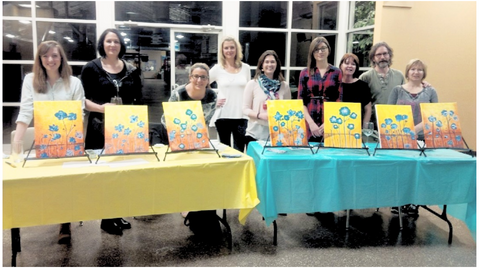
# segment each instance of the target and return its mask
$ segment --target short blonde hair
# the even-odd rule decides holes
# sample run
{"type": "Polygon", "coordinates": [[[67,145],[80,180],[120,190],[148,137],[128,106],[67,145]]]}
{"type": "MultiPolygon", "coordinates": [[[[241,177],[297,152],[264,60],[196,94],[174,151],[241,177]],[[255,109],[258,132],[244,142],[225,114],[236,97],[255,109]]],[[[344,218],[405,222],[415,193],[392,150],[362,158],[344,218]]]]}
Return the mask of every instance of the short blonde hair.
{"type": "Polygon", "coordinates": [[[426,78],[427,74],[427,66],[424,62],[419,59],[414,59],[410,60],[406,67],[405,74],[406,79],[408,80],[408,73],[410,69],[414,66],[421,66],[423,70],[423,75],[422,80],[426,78]]]}

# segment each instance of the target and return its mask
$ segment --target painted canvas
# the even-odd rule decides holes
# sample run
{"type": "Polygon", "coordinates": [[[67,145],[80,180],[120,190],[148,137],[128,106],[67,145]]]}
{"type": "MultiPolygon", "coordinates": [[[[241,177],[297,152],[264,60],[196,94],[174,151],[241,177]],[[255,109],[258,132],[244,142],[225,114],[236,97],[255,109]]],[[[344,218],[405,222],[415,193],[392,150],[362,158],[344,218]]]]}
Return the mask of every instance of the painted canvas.
{"type": "Polygon", "coordinates": [[[173,151],[178,151],[195,150],[205,148],[209,148],[208,128],[205,123],[204,113],[202,108],[201,101],[179,101],[175,102],[163,102],[164,113],[170,148],[173,151]]]}
{"type": "Polygon", "coordinates": [[[324,146],[327,147],[354,148],[362,148],[361,107],[361,103],[334,102],[324,102],[324,146]]]}
{"type": "Polygon", "coordinates": [[[148,152],[149,150],[149,145],[148,110],[147,106],[133,105],[120,105],[116,106],[105,106],[105,146],[104,154],[126,154],[148,152]]]}
{"type": "Polygon", "coordinates": [[[34,108],[35,147],[36,158],[58,158],[84,155],[83,115],[82,106],[81,101],[34,101],[34,108]]]}
{"type": "Polygon", "coordinates": [[[301,100],[267,100],[267,108],[269,128],[270,137],[272,145],[277,146],[308,146],[308,140],[306,136],[306,129],[305,118],[303,112],[303,104],[301,100]]]}
{"type": "Polygon", "coordinates": [[[422,115],[423,127],[424,131],[425,143],[428,148],[464,148],[464,144],[462,139],[462,135],[459,116],[458,114],[457,103],[422,103],[420,104],[422,115]]]}
{"type": "Polygon", "coordinates": [[[414,126],[412,110],[410,105],[376,105],[377,123],[380,142],[380,148],[414,149],[418,148],[414,126]]]}

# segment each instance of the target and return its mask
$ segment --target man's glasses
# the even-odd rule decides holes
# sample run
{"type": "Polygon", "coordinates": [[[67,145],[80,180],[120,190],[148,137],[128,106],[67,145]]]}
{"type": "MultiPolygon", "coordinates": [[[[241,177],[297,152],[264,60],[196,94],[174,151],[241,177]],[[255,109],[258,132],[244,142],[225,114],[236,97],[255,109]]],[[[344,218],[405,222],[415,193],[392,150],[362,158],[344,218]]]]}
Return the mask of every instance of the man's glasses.
{"type": "Polygon", "coordinates": [[[321,48],[316,48],[314,51],[314,53],[325,52],[327,52],[325,51],[329,48],[327,47],[319,47],[321,48]]]}
{"type": "Polygon", "coordinates": [[[193,75],[190,77],[192,77],[196,80],[201,79],[203,81],[208,79],[208,77],[206,76],[193,75]]]}
{"type": "Polygon", "coordinates": [[[375,57],[380,57],[384,56],[385,57],[389,55],[389,53],[387,52],[383,52],[385,53],[381,53],[375,54],[375,57]]]}

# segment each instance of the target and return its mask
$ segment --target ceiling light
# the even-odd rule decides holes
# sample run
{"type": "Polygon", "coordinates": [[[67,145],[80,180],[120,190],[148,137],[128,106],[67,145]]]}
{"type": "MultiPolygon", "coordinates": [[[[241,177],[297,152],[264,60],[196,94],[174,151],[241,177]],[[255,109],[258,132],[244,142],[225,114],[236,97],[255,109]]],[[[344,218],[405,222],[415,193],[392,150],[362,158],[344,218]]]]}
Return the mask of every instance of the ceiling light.
{"type": "Polygon", "coordinates": [[[71,38],[67,36],[65,36],[64,39],[69,40],[71,40],[71,38]]]}
{"type": "Polygon", "coordinates": [[[184,36],[180,34],[179,34],[175,37],[179,39],[185,38],[184,37],[184,36]]]}
{"type": "Polygon", "coordinates": [[[16,36],[11,34],[6,34],[6,37],[10,38],[14,38],[16,36]]]}
{"type": "Polygon", "coordinates": [[[129,38],[125,38],[124,41],[127,42],[131,40],[129,38]]]}
{"type": "Polygon", "coordinates": [[[55,34],[56,32],[52,30],[50,30],[49,33],[51,34],[55,34]]]}
{"type": "Polygon", "coordinates": [[[120,36],[126,36],[128,34],[124,32],[119,33],[122,35],[120,36]]]}
{"type": "Polygon", "coordinates": [[[359,41],[353,41],[352,44],[359,44],[359,41]]]}
{"type": "MultiPolygon", "coordinates": [[[[33,6],[30,4],[19,4],[18,6],[26,8],[30,8],[33,6]]],[[[41,7],[37,5],[34,7],[39,8],[41,7]]]]}
{"type": "Polygon", "coordinates": [[[31,24],[31,21],[23,20],[18,21],[23,24],[31,24]]]}

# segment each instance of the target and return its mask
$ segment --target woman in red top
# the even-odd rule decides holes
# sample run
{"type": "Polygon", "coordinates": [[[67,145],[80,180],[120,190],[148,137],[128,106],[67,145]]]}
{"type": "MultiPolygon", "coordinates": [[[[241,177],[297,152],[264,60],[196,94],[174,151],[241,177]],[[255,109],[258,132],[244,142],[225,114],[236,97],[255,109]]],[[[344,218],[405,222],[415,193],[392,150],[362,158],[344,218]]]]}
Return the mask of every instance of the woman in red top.
{"type": "Polygon", "coordinates": [[[307,135],[310,142],[322,142],[324,130],[323,121],[323,110],[324,102],[331,101],[338,102],[342,101],[342,89],[341,85],[342,79],[342,74],[340,69],[328,63],[328,57],[331,52],[331,48],[327,40],[323,37],[316,37],[310,45],[307,67],[301,71],[298,86],[298,98],[303,100],[306,121],[308,126],[307,135]]]}

